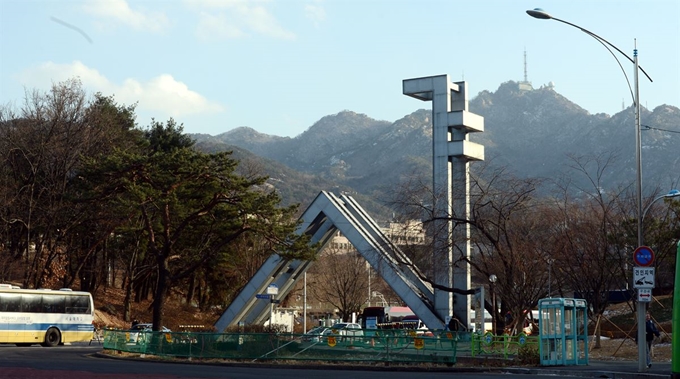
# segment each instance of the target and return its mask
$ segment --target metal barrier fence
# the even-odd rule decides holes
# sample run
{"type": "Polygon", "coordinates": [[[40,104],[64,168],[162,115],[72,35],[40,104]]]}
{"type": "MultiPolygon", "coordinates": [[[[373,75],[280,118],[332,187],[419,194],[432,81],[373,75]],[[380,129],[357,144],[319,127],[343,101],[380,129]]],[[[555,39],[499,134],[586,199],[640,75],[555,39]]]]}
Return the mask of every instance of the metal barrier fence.
{"type": "Polygon", "coordinates": [[[471,334],[470,349],[470,353],[472,357],[481,355],[490,356],[499,356],[506,359],[517,354],[520,348],[524,346],[532,346],[538,349],[538,336],[531,336],[523,333],[513,336],[506,334],[498,336],[489,332],[483,335],[478,333],[471,334]]]}
{"type": "Polygon", "coordinates": [[[279,333],[228,333],[160,332],[145,331],[133,332],[121,330],[105,329],[103,335],[103,348],[109,350],[169,357],[250,360],[376,361],[383,362],[424,362],[449,364],[456,364],[457,343],[462,340],[469,340],[469,333],[463,333],[444,331],[434,332],[432,336],[417,335],[412,331],[396,330],[364,331],[359,335],[336,334],[311,336],[301,334],[279,333]]]}

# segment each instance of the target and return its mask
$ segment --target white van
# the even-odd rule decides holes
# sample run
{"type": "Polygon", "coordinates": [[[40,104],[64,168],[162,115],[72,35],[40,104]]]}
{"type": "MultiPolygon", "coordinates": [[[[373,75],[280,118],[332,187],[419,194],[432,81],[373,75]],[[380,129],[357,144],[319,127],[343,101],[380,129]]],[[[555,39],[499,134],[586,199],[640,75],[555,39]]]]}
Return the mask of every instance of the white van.
{"type": "Polygon", "coordinates": [[[344,322],[340,323],[336,323],[330,328],[333,334],[344,336],[363,337],[363,331],[360,324],[356,323],[347,323],[344,322]]]}

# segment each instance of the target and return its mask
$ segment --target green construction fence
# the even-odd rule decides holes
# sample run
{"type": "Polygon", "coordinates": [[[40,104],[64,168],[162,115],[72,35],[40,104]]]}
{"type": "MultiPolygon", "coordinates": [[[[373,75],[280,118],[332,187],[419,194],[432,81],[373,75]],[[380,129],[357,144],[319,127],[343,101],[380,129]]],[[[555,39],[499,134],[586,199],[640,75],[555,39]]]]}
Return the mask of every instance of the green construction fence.
{"type": "Polygon", "coordinates": [[[365,335],[357,336],[334,334],[318,336],[286,333],[219,333],[197,332],[156,332],[148,331],[132,332],[124,330],[107,329],[103,331],[103,349],[165,357],[261,361],[267,360],[334,361],[413,362],[455,364],[458,344],[462,341],[470,341],[470,333],[442,331],[435,331],[426,335],[418,335],[414,331],[394,330],[367,331],[365,335]]]}

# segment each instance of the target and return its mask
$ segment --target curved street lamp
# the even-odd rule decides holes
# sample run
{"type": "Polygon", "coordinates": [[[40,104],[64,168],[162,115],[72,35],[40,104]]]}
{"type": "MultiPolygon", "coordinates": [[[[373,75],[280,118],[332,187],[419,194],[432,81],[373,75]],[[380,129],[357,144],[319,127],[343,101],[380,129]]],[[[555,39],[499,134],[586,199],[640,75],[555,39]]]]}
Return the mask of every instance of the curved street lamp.
{"type": "MultiPolygon", "coordinates": [[[[667,198],[671,198],[680,196],[680,190],[674,189],[670,191],[669,192],[669,193],[656,197],[645,209],[642,214],[642,216],[641,221],[644,222],[644,219],[649,210],[655,202],[661,199],[667,198]]],[[[643,245],[644,243],[644,235],[643,237],[643,245]]]]}
{"type": "MultiPolygon", "coordinates": [[[[662,195],[659,196],[653,199],[643,212],[640,221],[642,223],[644,223],[644,219],[649,210],[655,202],[661,199],[667,198],[671,198],[675,197],[680,196],[680,190],[674,189],[670,191],[669,192],[669,193],[662,195]]],[[[640,246],[644,246],[644,236],[643,234],[642,240],[640,246]]]]}
{"type": "MultiPolygon", "coordinates": [[[[572,23],[554,17],[540,8],[535,9],[526,11],[527,14],[535,18],[542,19],[551,19],[579,29],[599,42],[609,51],[616,60],[624,75],[632,95],[635,108],[636,150],[637,192],[637,239],[638,247],[643,245],[642,226],[642,175],[641,152],[641,136],[640,113],[639,88],[639,81],[638,74],[641,70],[652,83],[651,77],[638,65],[637,48],[634,48],[633,59],[617,47],[602,37],[586,29],[572,23]],[[634,64],[634,92],[631,86],[627,74],[621,63],[614,53],[611,49],[612,48],[625,57],[634,64]]],[[[643,341],[645,338],[645,324],[641,321],[645,319],[646,305],[638,301],[637,306],[638,332],[637,330],[638,341],[643,341]]],[[[646,349],[645,344],[640,343],[638,346],[638,371],[641,372],[646,368],[646,349]]]]}

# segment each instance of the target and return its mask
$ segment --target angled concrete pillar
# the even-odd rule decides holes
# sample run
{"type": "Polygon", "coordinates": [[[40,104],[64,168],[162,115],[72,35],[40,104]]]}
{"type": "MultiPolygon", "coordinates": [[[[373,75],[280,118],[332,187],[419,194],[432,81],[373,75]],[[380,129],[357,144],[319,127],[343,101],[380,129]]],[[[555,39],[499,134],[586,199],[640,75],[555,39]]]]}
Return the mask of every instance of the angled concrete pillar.
{"type": "MultiPolygon", "coordinates": [[[[425,101],[432,101],[433,147],[433,210],[434,266],[440,268],[433,272],[435,283],[464,290],[470,289],[470,267],[466,262],[470,254],[470,229],[467,223],[459,223],[454,229],[454,223],[450,218],[469,219],[470,210],[469,199],[470,186],[469,179],[469,161],[484,160],[484,146],[468,141],[468,132],[482,132],[484,128],[483,117],[469,112],[466,82],[450,82],[448,75],[426,77],[403,80],[403,94],[425,101]]],[[[470,295],[455,295],[455,302],[452,292],[435,289],[435,308],[439,316],[444,318],[454,313],[465,325],[469,326],[470,295]]]]}

